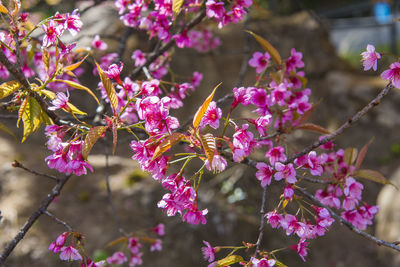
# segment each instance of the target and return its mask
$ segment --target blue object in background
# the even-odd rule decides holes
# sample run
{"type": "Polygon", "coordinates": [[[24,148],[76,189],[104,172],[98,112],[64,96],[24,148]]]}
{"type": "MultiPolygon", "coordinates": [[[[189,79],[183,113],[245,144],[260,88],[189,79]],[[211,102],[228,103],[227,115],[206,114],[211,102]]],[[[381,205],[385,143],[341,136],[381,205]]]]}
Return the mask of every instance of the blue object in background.
{"type": "Polygon", "coordinates": [[[374,14],[377,22],[381,24],[385,24],[390,22],[391,20],[391,13],[390,6],[388,3],[384,2],[377,2],[374,6],[374,14]]]}

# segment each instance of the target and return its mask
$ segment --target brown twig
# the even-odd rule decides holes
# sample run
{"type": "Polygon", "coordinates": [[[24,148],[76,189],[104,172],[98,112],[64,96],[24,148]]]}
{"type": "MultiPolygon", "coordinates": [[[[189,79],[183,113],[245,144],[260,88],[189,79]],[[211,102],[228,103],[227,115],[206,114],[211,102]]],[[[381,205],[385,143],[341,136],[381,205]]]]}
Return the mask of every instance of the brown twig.
{"type": "Polygon", "coordinates": [[[266,205],[267,187],[266,185],[263,189],[262,202],[260,212],[260,218],[261,216],[260,222],[259,235],[256,244],[256,249],[254,255],[255,258],[260,250],[261,242],[262,242],[265,225],[265,221],[266,205]]]}
{"type": "Polygon", "coordinates": [[[20,168],[28,172],[38,176],[42,176],[53,180],[59,183],[60,179],[54,176],[43,173],[38,172],[34,170],[30,169],[26,167],[22,164],[16,160],[14,160],[14,162],[12,164],[13,167],[20,168]]]}
{"type": "Polygon", "coordinates": [[[285,164],[291,163],[296,159],[308,153],[314,149],[319,147],[324,144],[334,139],[339,135],[346,129],[355,123],[364,115],[371,110],[371,109],[379,104],[381,100],[390,90],[393,86],[390,82],[380,93],[361,110],[358,112],[348,120],[339,128],[334,132],[328,135],[322,139],[313,143],[313,144],[309,146],[300,152],[293,155],[287,159],[284,163],[285,164]]]}
{"type": "Polygon", "coordinates": [[[330,208],[323,204],[311,194],[305,190],[301,188],[297,188],[297,190],[314,202],[318,205],[328,210],[330,213],[332,217],[339,221],[352,231],[363,237],[364,237],[376,243],[381,246],[385,246],[395,250],[400,251],[400,246],[390,242],[382,240],[359,229],[343,218],[337,214],[330,208]]]}
{"type": "MultiPolygon", "coordinates": [[[[153,62],[161,55],[172,47],[175,43],[175,39],[171,38],[171,40],[165,44],[159,49],[157,49],[149,54],[144,65],[137,67],[132,71],[130,75],[129,75],[131,79],[133,79],[137,78],[142,71],[143,67],[147,67],[153,62]]],[[[206,12],[204,8],[198,15],[185,26],[184,26],[176,33],[180,34],[191,29],[201,22],[206,15],[206,12]]]]}
{"type": "Polygon", "coordinates": [[[46,210],[42,212],[44,213],[42,214],[44,214],[51,218],[59,224],[63,225],[69,232],[72,232],[73,230],[71,226],[65,222],[58,218],[53,214],[46,210]]]}
{"type": "Polygon", "coordinates": [[[29,230],[32,226],[47,209],[55,197],[59,195],[62,189],[71,176],[72,175],[68,175],[59,180],[48,195],[44,198],[39,207],[29,218],[14,238],[10,242],[3,251],[0,256],[0,266],[4,263],[7,258],[17,245],[24,237],[29,230]]]}

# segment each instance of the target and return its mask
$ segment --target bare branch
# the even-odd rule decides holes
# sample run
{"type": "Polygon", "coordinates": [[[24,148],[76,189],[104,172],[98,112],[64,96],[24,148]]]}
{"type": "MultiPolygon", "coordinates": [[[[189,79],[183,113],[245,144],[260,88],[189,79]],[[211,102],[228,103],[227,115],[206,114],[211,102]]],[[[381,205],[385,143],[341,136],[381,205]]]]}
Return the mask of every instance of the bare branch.
{"type": "Polygon", "coordinates": [[[73,231],[72,227],[67,224],[67,223],[58,218],[54,215],[48,211],[46,210],[42,212],[44,213],[42,214],[44,214],[56,221],[57,223],[62,225],[66,228],[67,228],[68,231],[71,232],[73,231]]]}
{"type": "Polygon", "coordinates": [[[29,230],[32,226],[47,209],[55,197],[59,195],[62,189],[71,176],[72,175],[68,175],[59,180],[48,195],[44,198],[39,207],[29,218],[14,238],[8,244],[0,256],[0,267],[5,262],[7,258],[17,245],[24,237],[29,230]]]}
{"type": "Polygon", "coordinates": [[[60,179],[54,176],[43,173],[38,172],[34,170],[30,169],[26,167],[21,163],[16,160],[13,161],[12,166],[16,168],[20,168],[28,172],[38,176],[42,176],[53,180],[59,183],[60,179]]]}
{"type": "Polygon", "coordinates": [[[337,214],[330,208],[323,204],[311,194],[305,190],[301,188],[296,188],[296,189],[311,200],[315,202],[318,205],[328,210],[330,213],[332,217],[339,221],[348,228],[359,235],[364,237],[376,243],[381,246],[385,246],[395,250],[400,251],[400,246],[399,246],[394,243],[382,240],[361,230],[353,225],[349,222],[337,214]]]}
{"type": "Polygon", "coordinates": [[[346,129],[355,123],[364,115],[371,110],[371,109],[379,104],[381,100],[390,90],[393,86],[390,82],[378,95],[361,110],[358,112],[334,132],[328,135],[324,138],[320,140],[315,142],[310,146],[306,148],[302,151],[293,155],[287,159],[284,163],[285,164],[291,163],[296,159],[308,153],[314,149],[334,139],[339,135],[346,129]]]}
{"type": "Polygon", "coordinates": [[[258,239],[256,243],[256,250],[254,254],[254,258],[260,250],[261,242],[262,242],[265,225],[265,221],[266,205],[267,187],[266,185],[263,189],[262,202],[261,208],[260,211],[260,218],[261,216],[260,223],[259,234],[258,239]]]}

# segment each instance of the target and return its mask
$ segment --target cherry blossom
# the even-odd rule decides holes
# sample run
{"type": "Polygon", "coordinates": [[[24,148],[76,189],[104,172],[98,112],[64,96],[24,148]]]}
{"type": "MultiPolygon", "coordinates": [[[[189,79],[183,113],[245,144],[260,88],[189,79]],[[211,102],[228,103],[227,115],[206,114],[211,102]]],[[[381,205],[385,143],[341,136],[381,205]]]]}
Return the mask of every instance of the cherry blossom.
{"type": "Polygon", "coordinates": [[[377,69],[377,62],[381,57],[380,53],[376,52],[375,53],[375,48],[373,45],[369,44],[368,43],[366,51],[361,53],[362,57],[363,64],[364,68],[364,71],[366,71],[372,68],[375,72],[377,69]]]}

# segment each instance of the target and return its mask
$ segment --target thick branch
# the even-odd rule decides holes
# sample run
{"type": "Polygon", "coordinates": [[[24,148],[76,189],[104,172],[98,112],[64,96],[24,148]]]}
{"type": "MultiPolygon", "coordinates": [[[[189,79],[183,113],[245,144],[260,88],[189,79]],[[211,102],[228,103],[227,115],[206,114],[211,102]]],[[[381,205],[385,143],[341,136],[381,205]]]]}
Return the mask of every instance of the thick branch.
{"type": "Polygon", "coordinates": [[[392,83],[389,83],[378,95],[361,110],[358,112],[334,132],[328,135],[324,138],[320,140],[315,142],[310,146],[306,148],[302,151],[293,155],[287,159],[284,163],[285,164],[291,163],[296,159],[308,153],[314,149],[334,139],[339,135],[346,129],[355,123],[364,115],[368,112],[374,107],[378,105],[383,97],[389,92],[392,87],[392,83]]]}
{"type": "Polygon", "coordinates": [[[380,245],[388,247],[398,251],[400,251],[400,246],[397,245],[393,243],[382,240],[361,230],[353,225],[349,222],[337,214],[330,208],[323,204],[311,194],[305,190],[301,188],[297,188],[297,190],[320,206],[327,209],[330,213],[332,217],[339,221],[347,227],[352,231],[363,237],[364,237],[380,245]]]}
{"type": "Polygon", "coordinates": [[[71,176],[69,175],[64,178],[59,180],[57,184],[53,188],[51,191],[41,203],[38,209],[33,213],[20,230],[17,234],[10,242],[3,251],[0,256],[0,266],[4,263],[7,258],[17,245],[24,237],[29,230],[32,226],[47,209],[55,197],[59,195],[62,189],[71,176]]]}

